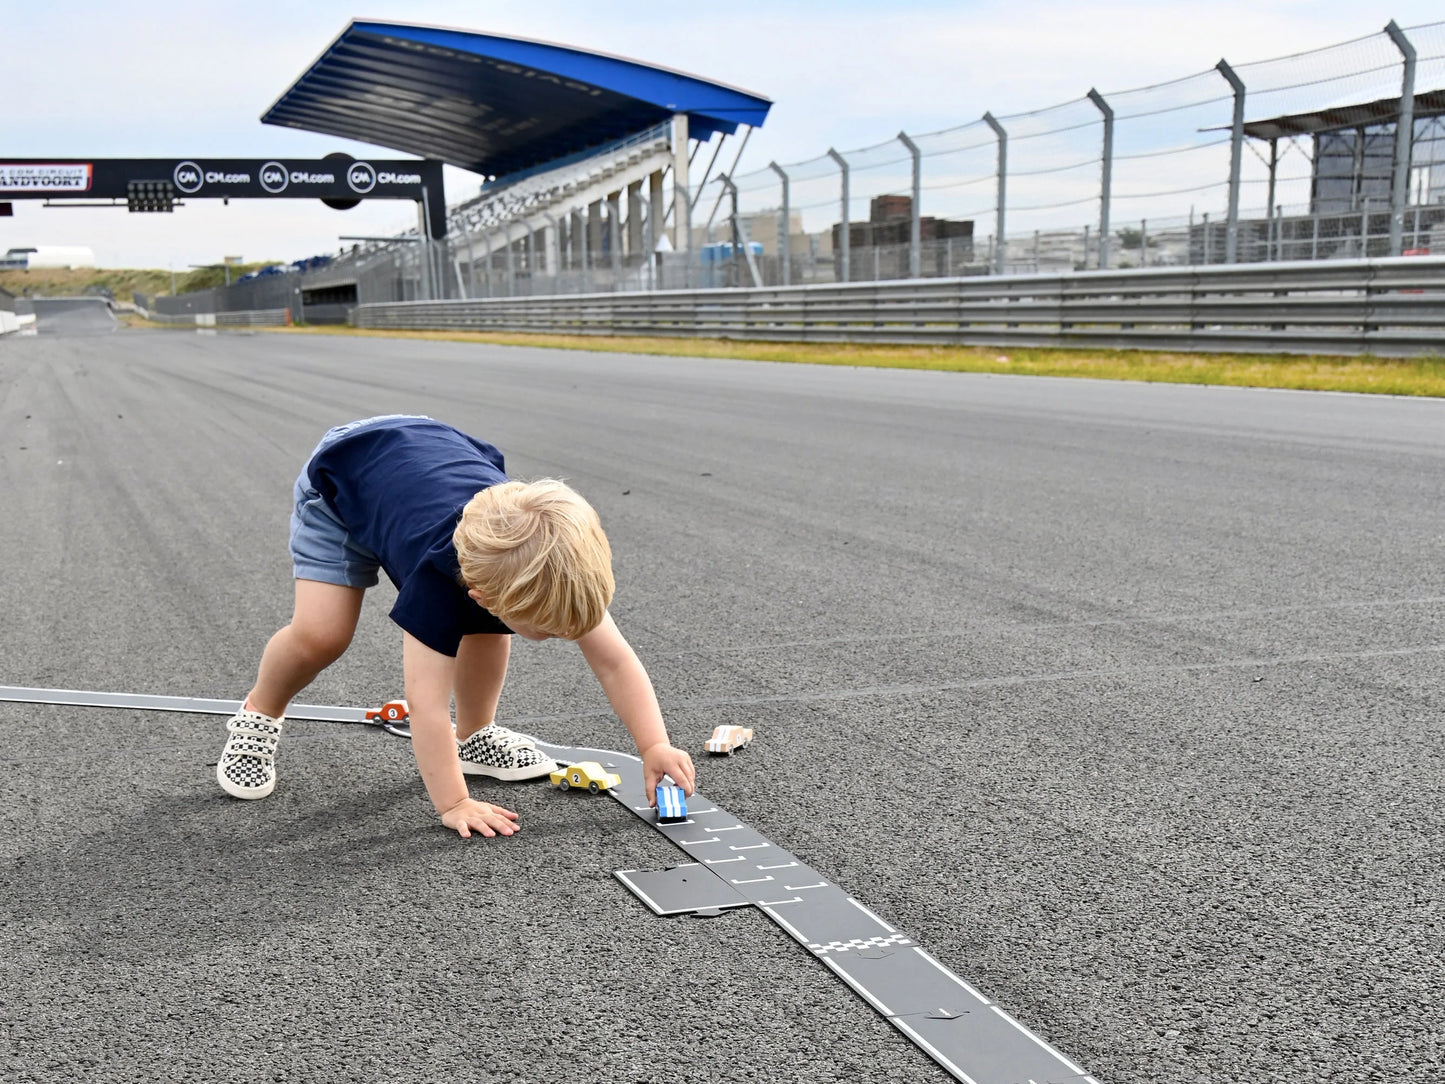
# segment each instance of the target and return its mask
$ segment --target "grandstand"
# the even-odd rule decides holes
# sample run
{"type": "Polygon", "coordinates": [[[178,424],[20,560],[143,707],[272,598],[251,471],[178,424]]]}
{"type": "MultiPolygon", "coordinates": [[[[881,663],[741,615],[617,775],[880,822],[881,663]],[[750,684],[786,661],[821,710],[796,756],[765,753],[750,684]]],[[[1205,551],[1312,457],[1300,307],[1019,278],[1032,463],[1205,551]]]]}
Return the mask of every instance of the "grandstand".
{"type": "Polygon", "coordinates": [[[433,158],[488,177],[480,195],[450,210],[446,239],[431,237],[424,225],[396,239],[363,243],[306,280],[306,289],[335,303],[524,292],[531,277],[544,272],[555,288],[590,288],[598,271],[614,282],[625,276],[656,276],[652,253],[691,247],[690,161],[700,145],[727,137],[763,124],[772,102],[758,95],[663,67],[566,46],[461,30],[354,20],[261,118],[268,123],[358,139],[433,158]]]}

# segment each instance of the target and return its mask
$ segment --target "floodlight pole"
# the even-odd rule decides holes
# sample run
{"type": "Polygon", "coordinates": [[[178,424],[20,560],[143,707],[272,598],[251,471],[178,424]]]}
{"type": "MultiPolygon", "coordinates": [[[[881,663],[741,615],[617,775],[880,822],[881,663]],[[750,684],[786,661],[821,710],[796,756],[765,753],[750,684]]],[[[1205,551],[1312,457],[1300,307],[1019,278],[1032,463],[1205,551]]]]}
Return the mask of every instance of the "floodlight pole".
{"type": "Polygon", "coordinates": [[[1007,132],[990,112],[985,112],[982,119],[994,132],[998,139],[997,162],[996,225],[995,233],[998,240],[994,255],[994,272],[1002,275],[1004,266],[1004,233],[1006,217],[1007,140],[1007,132]]]}
{"type": "Polygon", "coordinates": [[[1114,112],[1095,88],[1091,89],[1087,96],[1103,114],[1103,140],[1100,209],[1100,224],[1098,270],[1108,270],[1110,259],[1110,214],[1114,121],[1114,112]]]}
{"type": "Polygon", "coordinates": [[[777,174],[781,181],[782,189],[780,224],[778,230],[779,249],[781,261],[781,285],[786,286],[790,285],[790,241],[791,237],[789,179],[787,173],[773,160],[768,167],[777,174]]]}
{"type": "Polygon", "coordinates": [[[1403,228],[1405,208],[1407,203],[1414,130],[1414,89],[1416,69],[1416,51],[1404,33],[1392,19],[1384,29],[1403,56],[1402,87],[1397,125],[1389,236],[1391,256],[1400,256],[1403,249],[1403,228]]]}
{"type": "Polygon", "coordinates": [[[909,278],[919,278],[921,271],[921,153],[919,147],[901,130],[897,137],[909,151],[912,159],[912,193],[910,219],[909,278]]]}
{"type": "Polygon", "coordinates": [[[850,269],[849,168],[845,158],[834,149],[830,147],[826,154],[839,166],[841,175],[841,246],[840,250],[841,270],[839,281],[846,283],[850,281],[850,269]]]}
{"type": "Polygon", "coordinates": [[[1246,86],[1226,61],[1221,59],[1215,67],[1231,86],[1234,94],[1231,136],[1230,171],[1228,193],[1228,211],[1226,229],[1226,244],[1225,263],[1236,263],[1240,190],[1245,102],[1246,86]]]}

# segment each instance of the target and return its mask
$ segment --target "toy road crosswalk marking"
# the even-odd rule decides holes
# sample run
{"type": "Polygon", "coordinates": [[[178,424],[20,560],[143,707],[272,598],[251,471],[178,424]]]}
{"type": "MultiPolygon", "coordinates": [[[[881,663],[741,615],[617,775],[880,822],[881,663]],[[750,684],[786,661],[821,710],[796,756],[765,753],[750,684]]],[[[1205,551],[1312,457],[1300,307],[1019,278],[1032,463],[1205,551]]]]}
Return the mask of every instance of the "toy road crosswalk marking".
{"type": "Polygon", "coordinates": [[[831,952],[843,952],[873,948],[885,948],[895,946],[911,946],[916,943],[904,934],[894,934],[894,936],[852,939],[845,941],[831,941],[824,943],[808,943],[807,947],[817,955],[824,956],[831,952]]]}

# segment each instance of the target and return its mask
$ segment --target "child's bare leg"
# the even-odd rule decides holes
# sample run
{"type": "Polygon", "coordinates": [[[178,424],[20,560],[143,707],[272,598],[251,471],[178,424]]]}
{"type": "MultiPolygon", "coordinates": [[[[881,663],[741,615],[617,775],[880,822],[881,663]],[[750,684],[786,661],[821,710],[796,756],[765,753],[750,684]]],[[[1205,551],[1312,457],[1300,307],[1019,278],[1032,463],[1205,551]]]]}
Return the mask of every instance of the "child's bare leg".
{"type": "Polygon", "coordinates": [[[491,724],[494,720],[506,674],[512,637],[505,634],[472,634],[463,637],[459,646],[454,681],[454,695],[456,703],[456,731],[458,739],[463,741],[481,728],[491,724]]]}
{"type": "Polygon", "coordinates": [[[247,697],[247,707],[274,718],[280,718],[295,695],[312,682],[321,671],[341,657],[350,643],[358,621],[364,596],[364,589],[301,579],[295,580],[295,607],[291,623],[274,634],[266,647],[260,664],[256,685],[247,697]]]}

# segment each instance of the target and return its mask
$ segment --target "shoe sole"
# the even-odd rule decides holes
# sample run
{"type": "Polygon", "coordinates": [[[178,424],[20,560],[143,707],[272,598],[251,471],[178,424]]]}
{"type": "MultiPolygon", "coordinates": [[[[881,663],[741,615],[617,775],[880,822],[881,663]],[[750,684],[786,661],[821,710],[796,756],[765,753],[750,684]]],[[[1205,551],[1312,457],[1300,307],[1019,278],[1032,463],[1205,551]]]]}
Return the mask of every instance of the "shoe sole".
{"type": "Polygon", "coordinates": [[[504,781],[521,781],[549,775],[559,769],[555,762],[546,762],[542,764],[528,767],[508,768],[496,768],[472,764],[462,759],[461,766],[463,774],[489,777],[504,781]]]}
{"type": "Polygon", "coordinates": [[[273,792],[275,785],[275,779],[259,787],[247,788],[241,787],[228,778],[224,773],[222,764],[218,763],[216,770],[216,778],[218,783],[224,791],[233,797],[245,800],[255,800],[264,798],[273,792]]]}

